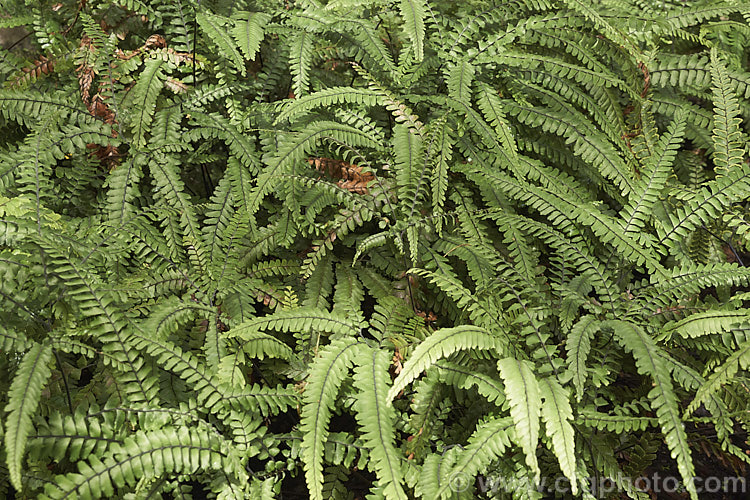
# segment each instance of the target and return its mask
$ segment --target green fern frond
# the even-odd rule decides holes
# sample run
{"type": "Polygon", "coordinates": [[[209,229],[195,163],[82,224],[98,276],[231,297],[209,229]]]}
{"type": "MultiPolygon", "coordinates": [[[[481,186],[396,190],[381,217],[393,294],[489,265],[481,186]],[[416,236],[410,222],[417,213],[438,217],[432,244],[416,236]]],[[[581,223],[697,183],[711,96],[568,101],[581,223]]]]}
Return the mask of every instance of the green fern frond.
{"type": "Polygon", "coordinates": [[[573,415],[567,391],[553,378],[547,377],[539,381],[539,391],[542,399],[541,416],[545,426],[545,431],[552,444],[552,449],[557,457],[562,471],[570,481],[573,495],[577,495],[578,490],[577,479],[577,462],[575,450],[575,434],[571,422],[573,415]]]}
{"type": "Polygon", "coordinates": [[[455,458],[456,463],[450,470],[449,476],[451,480],[443,483],[434,495],[434,498],[446,498],[446,493],[454,493],[449,489],[459,487],[465,487],[464,481],[468,482],[492,462],[503,456],[504,452],[511,447],[511,441],[514,436],[514,424],[510,418],[491,418],[479,424],[470,438],[465,448],[458,452],[455,458]],[[454,482],[457,478],[461,483],[454,482]]]}
{"type": "Polygon", "coordinates": [[[483,328],[469,325],[463,325],[452,328],[444,328],[434,332],[413,351],[388,393],[387,402],[392,402],[401,391],[424,371],[431,366],[439,359],[458,351],[476,349],[481,350],[496,349],[497,341],[491,333],[483,328]]]}
{"type": "Polygon", "coordinates": [[[19,365],[10,387],[8,402],[4,409],[5,415],[5,454],[11,483],[17,491],[22,491],[23,487],[21,479],[22,463],[26,448],[27,440],[32,429],[32,418],[39,404],[42,390],[51,375],[50,364],[52,357],[52,347],[36,344],[30,348],[19,365]]]}
{"type": "Polygon", "coordinates": [[[301,427],[303,435],[301,455],[304,463],[305,478],[312,499],[323,499],[323,459],[324,443],[329,434],[328,427],[337,392],[346,374],[356,358],[364,354],[362,343],[357,338],[338,340],[323,349],[310,368],[310,378],[305,389],[303,400],[301,427]]]}
{"type": "Polygon", "coordinates": [[[357,410],[356,417],[364,432],[363,439],[369,449],[379,483],[386,498],[403,499],[408,498],[402,487],[403,481],[401,459],[399,452],[395,446],[392,429],[395,413],[392,407],[387,404],[386,393],[389,381],[388,368],[391,360],[388,352],[378,349],[363,350],[355,370],[354,385],[359,391],[360,396],[355,406],[357,410]]]}
{"type": "Polygon", "coordinates": [[[601,325],[600,321],[595,316],[587,315],[582,317],[571,329],[566,340],[566,346],[568,366],[569,372],[572,376],[573,383],[575,387],[577,400],[580,402],[584,394],[584,388],[588,373],[586,366],[586,362],[591,348],[591,341],[594,335],[601,325]]]}
{"type": "Polygon", "coordinates": [[[289,50],[289,61],[291,72],[293,76],[293,90],[295,97],[307,94],[310,82],[310,73],[313,54],[313,38],[312,34],[305,31],[301,30],[294,34],[291,40],[289,50]]]}
{"type": "Polygon", "coordinates": [[[724,64],[720,61],[716,47],[711,49],[711,75],[713,87],[714,119],[714,128],[712,132],[715,168],[719,172],[728,171],[738,168],[742,163],[745,152],[743,137],[740,127],[742,121],[736,95],[729,80],[724,64]]]}
{"type": "Polygon", "coordinates": [[[510,404],[510,411],[515,431],[515,440],[524,451],[526,464],[534,475],[535,481],[539,481],[540,473],[536,453],[539,437],[540,417],[542,409],[541,396],[539,383],[534,373],[532,364],[528,361],[511,358],[505,358],[498,361],[498,369],[505,385],[505,392],[510,404]]]}
{"type": "Polygon", "coordinates": [[[692,314],[682,320],[676,321],[671,321],[663,326],[658,336],[659,339],[670,340],[676,335],[685,338],[693,338],[705,335],[721,334],[742,326],[750,319],[750,312],[746,310],[717,310],[692,314]]]}
{"type": "Polygon", "coordinates": [[[583,425],[603,431],[615,432],[618,433],[643,431],[651,427],[657,427],[659,424],[657,418],[646,417],[642,417],[631,415],[612,415],[599,412],[592,409],[585,408],[579,411],[578,415],[583,425]]]}
{"type": "Polygon", "coordinates": [[[400,12],[404,22],[404,32],[407,38],[411,41],[416,60],[421,62],[424,57],[425,31],[425,23],[426,11],[428,7],[426,0],[401,0],[399,6],[400,12]]]}
{"type": "Polygon", "coordinates": [[[133,89],[133,108],[135,112],[132,117],[133,140],[137,147],[142,147],[148,143],[146,135],[153,118],[156,102],[163,85],[162,81],[164,77],[162,70],[163,60],[158,58],[153,58],[146,60],[143,71],[133,89]]]}
{"type": "Polygon", "coordinates": [[[276,124],[294,120],[316,108],[321,107],[328,107],[341,104],[356,104],[368,106],[374,106],[381,101],[379,99],[380,94],[372,90],[359,88],[347,87],[331,87],[307,95],[301,96],[289,102],[285,102],[274,122],[276,124]]]}
{"type": "Polygon", "coordinates": [[[233,15],[234,21],[234,25],[231,30],[232,37],[237,41],[237,45],[244,55],[246,59],[255,60],[261,44],[265,36],[264,27],[271,19],[271,15],[261,12],[235,12],[233,15]]]}
{"type": "Polygon", "coordinates": [[[44,498],[59,499],[74,497],[79,498],[99,498],[103,496],[113,496],[116,490],[126,485],[132,487],[136,485],[136,478],[157,478],[165,474],[194,474],[199,471],[222,470],[239,486],[247,475],[240,465],[240,460],[236,453],[232,454],[226,444],[204,430],[182,428],[178,430],[159,430],[140,432],[126,440],[116,458],[109,456],[101,460],[93,457],[89,463],[82,462],[79,472],[58,476],[46,486],[44,498]]]}
{"type": "Polygon", "coordinates": [[[740,369],[745,370],[750,366],[750,342],[745,342],[738,347],[721,365],[717,367],[702,386],[697,390],[694,398],[684,413],[688,414],[692,413],[712,395],[718,392],[722,386],[730,382],[740,369]]]}
{"type": "Polygon", "coordinates": [[[460,100],[467,102],[471,102],[471,91],[475,70],[473,66],[466,59],[462,59],[454,65],[447,67],[446,72],[446,81],[450,98],[460,100]]]}
{"type": "Polygon", "coordinates": [[[667,444],[673,457],[676,461],[685,486],[692,500],[698,500],[694,482],[695,471],[688,442],[683,423],[680,417],[677,401],[668,369],[659,356],[660,349],[653,340],[641,328],[634,324],[617,320],[610,320],[601,325],[606,328],[612,328],[617,339],[624,349],[633,353],[639,373],[650,376],[653,380],[654,386],[649,395],[667,444]]]}
{"type": "Polygon", "coordinates": [[[196,15],[196,20],[207,37],[219,50],[222,55],[233,63],[236,69],[244,76],[246,71],[243,59],[237,49],[237,44],[232,39],[227,31],[227,27],[234,24],[231,19],[215,14],[198,12],[196,15]]]}
{"type": "Polygon", "coordinates": [[[475,387],[477,392],[486,398],[489,402],[499,406],[504,406],[506,401],[502,381],[495,375],[485,374],[460,365],[459,364],[443,361],[435,364],[438,369],[440,375],[440,379],[447,384],[453,385],[462,389],[468,389],[475,387]]]}
{"type": "Polygon", "coordinates": [[[685,124],[683,113],[677,113],[666,134],[661,137],[651,155],[647,160],[642,172],[640,181],[631,196],[628,205],[622,210],[621,215],[623,219],[623,229],[625,234],[636,233],[643,230],[648,214],[664,188],[670,173],[677,149],[682,141],[685,124]]]}

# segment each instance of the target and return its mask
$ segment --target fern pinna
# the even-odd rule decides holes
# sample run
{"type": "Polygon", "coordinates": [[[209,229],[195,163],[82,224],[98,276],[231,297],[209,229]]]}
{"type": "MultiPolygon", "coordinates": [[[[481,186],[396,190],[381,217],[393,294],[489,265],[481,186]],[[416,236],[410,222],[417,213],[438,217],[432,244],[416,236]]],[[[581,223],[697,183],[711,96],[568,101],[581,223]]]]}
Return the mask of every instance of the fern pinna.
{"type": "Polygon", "coordinates": [[[750,81],[746,57],[750,3],[737,1],[543,0],[446,2],[442,0],[257,2],[252,0],[51,2],[9,0],[0,28],[24,26],[34,50],[13,46],[2,50],[0,104],[0,413],[0,492],[45,498],[149,497],[286,498],[553,498],[542,485],[566,479],[565,497],[605,497],[596,480],[609,477],[619,496],[650,498],[631,479],[667,467],[690,498],[697,500],[707,452],[745,471],[750,345],[747,329],[750,164],[746,152],[750,81]]]}

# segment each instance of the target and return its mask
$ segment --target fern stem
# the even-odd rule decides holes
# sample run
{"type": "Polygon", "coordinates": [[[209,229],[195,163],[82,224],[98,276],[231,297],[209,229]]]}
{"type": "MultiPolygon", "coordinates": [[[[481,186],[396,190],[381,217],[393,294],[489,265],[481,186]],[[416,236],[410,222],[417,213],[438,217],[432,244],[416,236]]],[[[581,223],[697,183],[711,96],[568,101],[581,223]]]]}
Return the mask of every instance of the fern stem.
{"type": "Polygon", "coordinates": [[[53,349],[52,351],[55,357],[57,366],[60,371],[66,393],[66,397],[70,413],[70,415],[74,415],[74,410],[73,406],[69,387],[66,374],[63,369],[62,362],[60,358],[59,353],[57,349],[53,349]]]}

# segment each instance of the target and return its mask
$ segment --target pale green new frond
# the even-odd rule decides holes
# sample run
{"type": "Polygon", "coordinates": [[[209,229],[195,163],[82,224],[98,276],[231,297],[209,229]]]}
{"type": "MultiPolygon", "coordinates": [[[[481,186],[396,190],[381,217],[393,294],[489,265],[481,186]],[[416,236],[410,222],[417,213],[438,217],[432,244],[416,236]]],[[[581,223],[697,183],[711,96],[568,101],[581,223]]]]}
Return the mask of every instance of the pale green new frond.
{"type": "Polygon", "coordinates": [[[483,328],[470,325],[463,325],[457,327],[439,329],[428,336],[426,340],[419,344],[409,357],[401,372],[395,380],[388,393],[387,400],[391,403],[399,393],[410,383],[420,376],[422,372],[434,364],[439,359],[458,351],[475,349],[482,350],[495,349],[499,343],[490,332],[483,328]]]}
{"type": "Polygon", "coordinates": [[[510,411],[515,429],[515,441],[520,445],[524,452],[527,465],[538,482],[540,474],[536,453],[539,437],[541,406],[541,396],[539,383],[534,373],[532,364],[528,361],[511,358],[505,358],[498,361],[498,369],[505,385],[506,396],[510,403],[510,411]]]}
{"type": "Polygon", "coordinates": [[[11,483],[17,491],[22,491],[23,487],[21,479],[22,463],[28,437],[32,429],[32,418],[38,407],[42,390],[51,374],[50,365],[52,358],[52,346],[36,344],[27,351],[17,369],[12,381],[8,395],[8,402],[4,409],[5,415],[5,454],[11,483]]]}
{"type": "Polygon", "coordinates": [[[576,470],[577,472],[577,460],[575,450],[575,434],[571,423],[573,415],[569,400],[568,391],[563,388],[555,378],[547,377],[539,381],[539,389],[542,400],[541,415],[545,425],[545,431],[552,444],[552,448],[558,460],[562,471],[570,481],[572,492],[575,496],[578,490],[576,470]]]}
{"type": "Polygon", "coordinates": [[[387,404],[386,394],[390,380],[388,372],[390,361],[390,354],[386,351],[378,349],[363,349],[354,374],[354,386],[359,390],[358,399],[355,404],[357,421],[364,431],[363,439],[370,452],[370,456],[374,462],[375,473],[387,499],[407,499],[406,494],[403,489],[402,459],[395,445],[393,432],[395,413],[393,407],[387,404]]]}
{"type": "Polygon", "coordinates": [[[692,500],[698,500],[694,482],[695,471],[684,425],[680,417],[678,402],[673,387],[668,366],[661,358],[660,349],[651,337],[638,326],[632,323],[618,320],[610,320],[602,324],[606,328],[612,328],[616,338],[623,348],[633,354],[639,373],[650,376],[653,380],[654,386],[649,395],[667,444],[673,458],[677,463],[679,471],[692,500]]]}
{"type": "Polygon", "coordinates": [[[303,399],[301,430],[303,435],[301,456],[304,464],[305,478],[312,499],[323,500],[323,461],[324,443],[329,433],[328,426],[338,390],[355,358],[364,354],[361,341],[357,338],[336,341],[322,350],[319,357],[313,362],[303,399]]]}

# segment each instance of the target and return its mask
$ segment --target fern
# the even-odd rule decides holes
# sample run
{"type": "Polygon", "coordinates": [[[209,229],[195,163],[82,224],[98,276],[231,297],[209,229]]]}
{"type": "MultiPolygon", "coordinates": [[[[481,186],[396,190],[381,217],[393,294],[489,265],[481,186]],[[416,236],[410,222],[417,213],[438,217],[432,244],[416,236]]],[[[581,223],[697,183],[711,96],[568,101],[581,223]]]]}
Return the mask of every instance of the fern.
{"type": "Polygon", "coordinates": [[[280,498],[292,491],[315,498],[473,498],[481,495],[540,499],[542,478],[563,477],[569,490],[554,495],[590,499],[596,478],[609,477],[620,495],[646,498],[623,478],[640,476],[670,454],[687,492],[698,497],[692,479],[747,458],[747,444],[735,439],[748,407],[748,209],[749,169],[745,140],[750,80],[746,64],[748,2],[547,0],[487,2],[347,0],[263,3],[108,1],[86,6],[63,0],[51,11],[21,0],[8,0],[1,26],[25,28],[25,41],[0,50],[0,360],[1,446],[0,491],[8,496],[51,498],[142,497],[280,498]]]}

